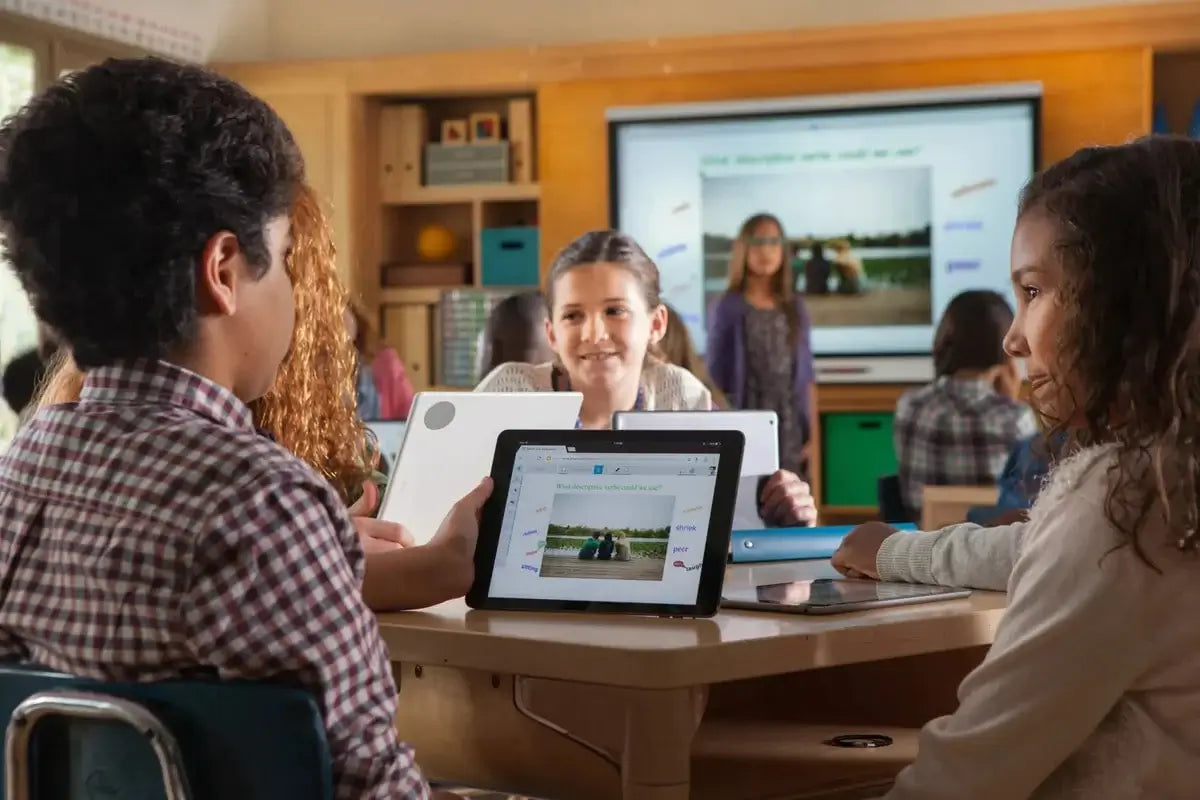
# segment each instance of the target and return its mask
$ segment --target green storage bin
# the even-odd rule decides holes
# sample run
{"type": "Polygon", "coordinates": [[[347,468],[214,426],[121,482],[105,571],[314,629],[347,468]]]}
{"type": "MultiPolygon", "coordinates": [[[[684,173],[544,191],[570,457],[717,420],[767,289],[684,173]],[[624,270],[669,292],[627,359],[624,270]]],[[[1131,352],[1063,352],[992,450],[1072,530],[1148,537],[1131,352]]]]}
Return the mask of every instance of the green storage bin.
{"type": "Polygon", "coordinates": [[[838,506],[878,506],[878,478],[898,472],[893,437],[893,415],[889,413],[829,413],[821,415],[822,433],[821,449],[823,454],[822,485],[825,505],[838,506]]]}

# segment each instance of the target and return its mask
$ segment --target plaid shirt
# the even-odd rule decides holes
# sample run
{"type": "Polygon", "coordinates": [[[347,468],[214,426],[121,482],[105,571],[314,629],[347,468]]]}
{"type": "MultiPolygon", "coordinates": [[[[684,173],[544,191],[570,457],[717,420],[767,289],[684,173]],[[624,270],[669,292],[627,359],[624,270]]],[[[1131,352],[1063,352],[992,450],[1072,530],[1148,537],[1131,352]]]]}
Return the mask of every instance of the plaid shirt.
{"type": "Polygon", "coordinates": [[[916,512],[921,508],[923,487],[927,485],[952,486],[995,485],[1013,448],[1019,440],[1034,435],[1038,429],[1034,415],[1028,406],[996,392],[990,382],[942,376],[927,386],[906,392],[898,401],[894,418],[895,443],[902,493],[910,511],[916,512]]]}
{"type": "Polygon", "coordinates": [[[249,409],[225,389],[180,368],[160,362],[91,370],[78,403],[44,408],[21,430],[0,465],[0,658],[29,661],[73,674],[113,681],[149,681],[198,675],[296,681],[314,692],[324,713],[338,798],[428,798],[429,791],[407,748],[395,736],[396,692],[385,647],[360,592],[365,559],[344,505],[331,487],[305,464],[254,430],[249,409]]]}

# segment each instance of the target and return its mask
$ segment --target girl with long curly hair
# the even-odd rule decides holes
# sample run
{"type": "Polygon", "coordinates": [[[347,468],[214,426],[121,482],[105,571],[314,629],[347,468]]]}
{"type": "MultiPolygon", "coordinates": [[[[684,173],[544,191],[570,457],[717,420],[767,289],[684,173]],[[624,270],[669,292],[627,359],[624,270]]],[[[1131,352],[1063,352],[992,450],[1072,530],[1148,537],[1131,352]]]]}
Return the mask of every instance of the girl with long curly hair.
{"type": "MultiPolygon", "coordinates": [[[[474,527],[454,524],[459,506],[449,510],[447,522],[430,543],[434,547],[399,547],[409,539],[400,526],[369,518],[379,504],[378,452],[354,405],[357,356],[344,322],[349,296],[337,273],[331,229],[318,197],[309,186],[298,187],[291,211],[293,247],[285,265],[293,284],[295,323],[292,344],[267,395],[249,404],[256,426],[325,477],[347,503],[367,555],[367,567],[363,590],[367,603],[376,610],[425,607],[465,594],[473,578],[474,527]]],[[[84,376],[65,351],[60,351],[39,397],[41,405],[78,400],[84,376]]]]}
{"type": "Polygon", "coordinates": [[[1200,631],[1193,614],[1200,600],[1200,141],[1153,136],[1124,146],[1087,148],[1036,176],[1023,192],[1012,247],[1011,275],[1019,307],[1004,344],[1010,355],[1026,360],[1033,405],[1052,430],[1048,443],[1067,442],[1025,523],[984,530],[966,524],[928,533],[898,534],[876,522],[855,529],[835,556],[835,567],[853,576],[1008,590],[1009,605],[985,661],[960,685],[958,711],[929,724],[922,733],[918,760],[900,774],[888,798],[1194,798],[1200,770],[1200,631]]]}

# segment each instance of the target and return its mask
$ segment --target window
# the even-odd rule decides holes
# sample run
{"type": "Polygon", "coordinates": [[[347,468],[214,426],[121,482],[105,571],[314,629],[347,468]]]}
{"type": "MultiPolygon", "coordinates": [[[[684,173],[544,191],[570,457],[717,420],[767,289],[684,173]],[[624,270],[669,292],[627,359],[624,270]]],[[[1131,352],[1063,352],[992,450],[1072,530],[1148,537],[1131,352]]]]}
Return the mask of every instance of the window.
{"type": "MultiPolygon", "coordinates": [[[[16,356],[36,346],[36,319],[25,294],[17,279],[0,252],[0,367],[6,366],[16,356]]],[[[34,49],[15,44],[0,43],[0,118],[5,118],[16,111],[33,95],[37,78],[37,58],[34,49]]],[[[15,431],[15,413],[0,413],[0,448],[6,445],[15,431]]]]}
{"type": "Polygon", "coordinates": [[[6,117],[19,108],[33,95],[37,75],[37,59],[34,51],[30,48],[12,44],[0,43],[0,117],[6,117]]]}
{"type": "MultiPolygon", "coordinates": [[[[64,75],[110,56],[124,56],[140,54],[134,48],[101,40],[8,12],[0,11],[0,28],[3,32],[0,44],[0,118],[6,117],[18,110],[38,90],[64,75]]],[[[20,283],[8,265],[0,241],[0,371],[15,357],[35,347],[37,342],[36,319],[20,283]]],[[[0,451],[4,448],[15,432],[16,417],[4,402],[0,402],[0,451]]]]}

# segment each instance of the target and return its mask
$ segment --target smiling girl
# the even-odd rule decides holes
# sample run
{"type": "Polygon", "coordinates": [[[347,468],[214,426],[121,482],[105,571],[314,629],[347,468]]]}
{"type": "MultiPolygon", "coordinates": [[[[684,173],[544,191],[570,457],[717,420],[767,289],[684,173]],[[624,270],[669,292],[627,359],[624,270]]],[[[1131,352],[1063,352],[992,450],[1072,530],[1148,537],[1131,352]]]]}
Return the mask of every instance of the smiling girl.
{"type": "Polygon", "coordinates": [[[557,360],[539,365],[512,362],[496,368],[478,385],[477,391],[539,391],[574,390],[584,394],[579,424],[585,428],[610,428],[613,412],[631,410],[710,410],[711,394],[690,372],[657,357],[657,346],[667,330],[667,312],[659,297],[658,268],[632,238],[614,231],[593,231],[578,238],[557,255],[548,274],[546,300],[550,314],[544,330],[557,360]]]}
{"type": "MultiPolygon", "coordinates": [[[[687,370],[661,359],[658,348],[668,326],[668,311],[660,300],[659,277],[657,266],[633,239],[616,231],[593,231],[579,237],[560,252],[550,267],[545,292],[549,315],[544,327],[556,360],[543,364],[509,363],[499,366],[483,379],[475,391],[580,391],[583,396],[579,427],[609,429],[614,412],[631,410],[712,410],[712,394],[687,370]]],[[[808,485],[792,472],[781,470],[766,480],[760,496],[760,510],[764,519],[774,524],[813,524],[817,514],[808,485]]]]}
{"type": "Polygon", "coordinates": [[[1004,344],[1010,355],[1026,359],[1034,406],[1067,440],[1065,459],[1057,461],[1026,522],[990,530],[964,525],[927,533],[899,534],[877,523],[862,526],[848,536],[833,562],[844,574],[1008,590],[1009,604],[986,659],[959,687],[960,708],[923,729],[917,761],[899,775],[889,800],[956,798],[1058,798],[1179,800],[1196,797],[1200,774],[1200,630],[1193,611],[1200,606],[1200,187],[1200,141],[1155,137],[1118,147],[1087,148],[1038,175],[1024,191],[1012,246],[1011,275],[1019,307],[1004,344]]]}

